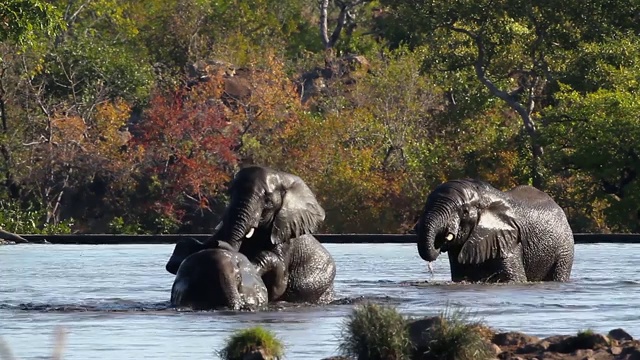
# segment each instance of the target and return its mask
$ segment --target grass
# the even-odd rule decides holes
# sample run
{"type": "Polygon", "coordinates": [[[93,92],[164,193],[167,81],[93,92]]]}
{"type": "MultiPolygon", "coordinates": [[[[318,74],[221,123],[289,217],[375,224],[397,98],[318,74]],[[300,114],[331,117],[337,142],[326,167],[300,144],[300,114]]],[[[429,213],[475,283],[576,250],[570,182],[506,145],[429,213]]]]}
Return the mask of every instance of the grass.
{"type": "Polygon", "coordinates": [[[577,336],[579,338],[590,337],[597,333],[592,329],[588,328],[588,329],[578,331],[577,336]]]}
{"type": "Polygon", "coordinates": [[[394,308],[370,303],[365,303],[355,308],[353,312],[345,319],[342,325],[341,337],[338,348],[341,354],[361,360],[394,360],[409,359],[411,348],[406,319],[394,308]]]}
{"type": "Polygon", "coordinates": [[[477,360],[490,359],[495,357],[488,345],[488,339],[492,335],[492,331],[484,325],[482,321],[474,319],[472,315],[467,311],[461,308],[453,308],[447,307],[440,315],[441,321],[436,323],[430,330],[428,336],[429,342],[429,350],[423,355],[422,359],[445,360],[477,360]]]}
{"type": "Polygon", "coordinates": [[[259,326],[249,328],[237,331],[228,338],[225,347],[218,352],[218,356],[224,360],[242,360],[244,356],[254,351],[261,350],[267,356],[278,359],[283,356],[284,346],[274,333],[269,330],[259,326]]]}

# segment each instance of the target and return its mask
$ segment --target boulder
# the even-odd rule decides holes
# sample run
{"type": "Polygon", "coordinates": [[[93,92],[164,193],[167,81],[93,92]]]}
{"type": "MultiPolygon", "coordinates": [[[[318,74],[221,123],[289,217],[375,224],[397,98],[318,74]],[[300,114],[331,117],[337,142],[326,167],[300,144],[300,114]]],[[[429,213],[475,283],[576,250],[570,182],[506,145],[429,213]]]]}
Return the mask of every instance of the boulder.
{"type": "Polygon", "coordinates": [[[612,339],[619,341],[629,341],[633,340],[633,337],[624,330],[620,328],[616,328],[609,331],[608,336],[611,340],[612,339]]]}
{"type": "Polygon", "coordinates": [[[492,342],[499,346],[516,346],[520,347],[536,343],[541,340],[537,337],[529,335],[519,332],[505,332],[503,333],[499,333],[493,336],[492,342]]]}

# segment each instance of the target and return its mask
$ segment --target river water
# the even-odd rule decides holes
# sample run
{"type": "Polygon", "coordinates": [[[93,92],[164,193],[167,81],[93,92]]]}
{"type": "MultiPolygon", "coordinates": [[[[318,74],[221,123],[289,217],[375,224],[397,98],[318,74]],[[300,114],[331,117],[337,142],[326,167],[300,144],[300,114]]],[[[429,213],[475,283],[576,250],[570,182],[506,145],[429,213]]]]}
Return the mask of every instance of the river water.
{"type": "Polygon", "coordinates": [[[31,245],[0,246],[0,335],[9,346],[17,359],[46,359],[52,352],[54,331],[61,326],[67,334],[63,359],[217,359],[215,352],[233,330],[260,324],[271,329],[286,343],[287,359],[316,359],[337,354],[336,346],[341,324],[354,305],[352,300],[367,300],[394,305],[404,314],[415,316],[435,315],[451,305],[465,306],[492,327],[507,330],[523,330],[538,337],[562,333],[570,334],[587,328],[603,332],[620,326],[635,336],[640,336],[640,281],[638,270],[640,245],[622,244],[577,244],[572,279],[569,283],[542,283],[511,285],[489,285],[451,284],[446,253],[434,263],[434,274],[430,273],[413,244],[325,244],[337,263],[336,294],[344,301],[328,306],[286,307],[254,313],[178,311],[167,307],[173,276],[165,271],[164,266],[174,245],[31,245]]]}

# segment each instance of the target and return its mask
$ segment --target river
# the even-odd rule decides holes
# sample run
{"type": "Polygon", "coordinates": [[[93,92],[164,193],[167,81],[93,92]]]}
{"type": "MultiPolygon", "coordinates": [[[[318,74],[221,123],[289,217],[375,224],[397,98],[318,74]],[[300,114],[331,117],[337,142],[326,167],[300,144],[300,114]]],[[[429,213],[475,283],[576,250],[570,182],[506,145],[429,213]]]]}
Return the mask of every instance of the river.
{"type": "MultiPolygon", "coordinates": [[[[67,335],[63,359],[216,359],[215,353],[233,330],[260,324],[273,330],[285,342],[287,359],[316,359],[337,354],[337,340],[343,320],[353,307],[352,301],[343,301],[333,305],[304,307],[281,307],[275,310],[252,313],[178,311],[167,307],[173,276],[165,271],[164,266],[174,245],[30,245],[0,246],[0,335],[18,359],[44,359],[52,353],[54,329],[62,327],[67,335]]],[[[621,327],[635,336],[640,336],[640,280],[637,269],[640,256],[640,244],[577,244],[571,282],[565,283],[541,283],[510,285],[471,285],[451,284],[446,253],[435,262],[433,275],[419,257],[414,244],[325,244],[337,263],[336,296],[344,300],[368,300],[397,306],[402,313],[413,316],[433,316],[449,306],[463,305],[492,327],[505,330],[522,330],[539,337],[562,333],[571,334],[588,327],[599,332],[621,327]]]]}

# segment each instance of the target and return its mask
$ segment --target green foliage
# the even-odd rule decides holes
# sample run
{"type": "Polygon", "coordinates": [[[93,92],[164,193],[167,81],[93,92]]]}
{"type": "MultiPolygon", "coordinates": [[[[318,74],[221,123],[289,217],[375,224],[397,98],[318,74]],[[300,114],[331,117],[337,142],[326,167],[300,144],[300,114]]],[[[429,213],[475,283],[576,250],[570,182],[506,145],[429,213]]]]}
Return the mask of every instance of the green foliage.
{"type": "Polygon", "coordinates": [[[583,95],[566,86],[562,86],[563,91],[557,95],[559,105],[546,111],[549,124],[545,130],[545,135],[551,154],[558,169],[566,172],[569,176],[582,178],[588,177],[600,187],[584,194],[582,202],[592,202],[597,200],[606,204],[603,213],[608,228],[614,231],[639,230],[640,226],[638,215],[640,200],[640,184],[635,174],[640,173],[640,165],[638,152],[640,135],[640,102],[635,92],[603,89],[583,95]]]}
{"type": "Polygon", "coordinates": [[[490,350],[486,336],[486,330],[481,321],[475,320],[468,310],[460,308],[447,308],[440,315],[441,321],[437,322],[430,330],[429,337],[429,349],[424,358],[438,360],[481,360],[490,359],[494,357],[490,350]]]}
{"type": "Polygon", "coordinates": [[[640,231],[640,187],[638,180],[638,97],[640,73],[640,3],[634,0],[548,1],[524,3],[518,0],[454,0],[446,2],[396,0],[329,2],[329,31],[333,30],[341,4],[353,5],[335,48],[325,52],[319,33],[319,3],[297,0],[206,1],[202,0],[98,0],[86,2],[11,0],[0,3],[0,169],[0,202],[38,205],[5,210],[3,221],[26,232],[71,230],[64,222],[73,220],[74,231],[105,231],[129,233],[206,231],[225,207],[225,188],[238,166],[250,163],[271,166],[300,175],[313,189],[328,213],[321,232],[404,232],[411,228],[426,196],[437,183],[460,177],[482,178],[503,189],[532,182],[551,194],[567,212],[573,231],[640,231]],[[523,128],[527,115],[536,127],[523,128]]]}
{"type": "Polygon", "coordinates": [[[138,222],[132,223],[127,223],[123,217],[118,216],[113,219],[109,222],[109,228],[108,232],[115,234],[138,234],[143,232],[143,230],[138,222]]]}
{"type": "Polygon", "coordinates": [[[72,232],[72,227],[74,223],[74,219],[68,219],[64,221],[53,223],[43,223],[43,220],[46,216],[46,212],[32,205],[25,207],[21,206],[18,202],[12,201],[6,201],[0,200],[0,228],[14,233],[27,234],[68,234],[72,232]]]}
{"type": "Polygon", "coordinates": [[[259,326],[237,331],[227,339],[225,347],[218,351],[218,356],[224,360],[243,360],[245,355],[257,350],[262,350],[264,355],[273,357],[277,359],[282,357],[284,352],[284,346],[274,333],[262,327],[259,326]]]}
{"type": "Polygon", "coordinates": [[[408,359],[411,349],[411,345],[407,329],[407,323],[403,316],[394,308],[371,303],[367,303],[356,307],[352,313],[343,321],[339,349],[342,354],[362,360],[395,360],[408,359]]]}
{"type": "Polygon", "coordinates": [[[7,40],[12,41],[22,46],[26,46],[33,45],[37,40],[39,36],[45,36],[52,37],[59,31],[67,27],[62,18],[62,13],[58,7],[46,1],[36,0],[5,0],[0,3],[0,19],[2,19],[2,24],[0,24],[0,42],[7,40]]]}
{"type": "Polygon", "coordinates": [[[596,332],[592,329],[588,328],[588,329],[578,331],[577,336],[578,338],[585,337],[590,337],[596,334],[596,332]]]}

